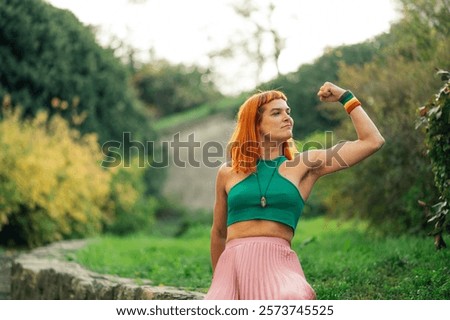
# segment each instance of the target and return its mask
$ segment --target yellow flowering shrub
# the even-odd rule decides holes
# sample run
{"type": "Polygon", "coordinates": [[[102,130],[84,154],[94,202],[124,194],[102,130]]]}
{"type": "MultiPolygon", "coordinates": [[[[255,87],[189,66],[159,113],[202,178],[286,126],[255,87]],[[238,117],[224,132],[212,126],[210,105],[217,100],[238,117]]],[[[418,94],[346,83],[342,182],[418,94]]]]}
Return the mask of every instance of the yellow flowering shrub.
{"type": "Polygon", "coordinates": [[[19,112],[3,112],[3,118],[0,123],[0,242],[8,244],[22,244],[33,246],[65,238],[80,237],[97,233],[102,229],[104,213],[114,209],[114,204],[110,196],[111,173],[100,167],[101,151],[95,135],[81,135],[77,130],[69,128],[66,121],[57,115],[49,119],[46,113],[39,113],[33,120],[21,121],[19,112]]]}

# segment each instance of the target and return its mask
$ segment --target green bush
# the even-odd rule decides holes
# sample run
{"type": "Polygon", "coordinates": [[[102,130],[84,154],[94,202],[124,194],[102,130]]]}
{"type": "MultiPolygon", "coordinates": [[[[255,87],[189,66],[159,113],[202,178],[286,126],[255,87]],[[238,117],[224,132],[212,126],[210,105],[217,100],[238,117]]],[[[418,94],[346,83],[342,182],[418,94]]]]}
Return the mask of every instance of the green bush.
{"type": "Polygon", "coordinates": [[[433,98],[424,106],[420,109],[421,113],[419,120],[419,125],[424,125],[426,132],[426,139],[427,153],[431,160],[435,183],[440,195],[439,202],[433,206],[434,211],[430,216],[428,221],[434,223],[435,246],[438,250],[446,246],[441,234],[446,231],[449,226],[449,220],[448,216],[450,209],[450,160],[449,156],[450,146],[450,100],[449,96],[450,90],[450,72],[441,70],[440,74],[445,84],[433,98]]]}
{"type": "Polygon", "coordinates": [[[156,60],[146,64],[137,71],[133,78],[133,82],[139,97],[157,118],[193,109],[201,105],[221,98],[221,95],[213,83],[208,77],[207,70],[197,66],[188,67],[180,64],[174,65],[165,60],[156,60]]]}
{"type": "Polygon", "coordinates": [[[155,172],[146,171],[137,175],[129,170],[105,170],[100,167],[101,153],[97,141],[121,140],[124,132],[130,132],[137,141],[154,140],[155,135],[150,125],[148,113],[137,99],[131,85],[128,70],[114,54],[113,50],[100,47],[97,43],[92,29],[81,24],[71,12],[55,8],[41,0],[6,0],[0,2],[0,98],[4,110],[19,105],[21,112],[0,113],[0,142],[2,168],[0,168],[0,242],[33,246],[61,239],[86,236],[98,233],[104,228],[121,234],[129,230],[136,231],[137,226],[148,228],[152,226],[156,200],[147,195],[152,191],[150,186],[144,188],[143,184],[154,179],[155,172]]]}
{"type": "MultiPolygon", "coordinates": [[[[325,178],[331,185],[326,200],[326,207],[337,216],[356,217],[367,219],[380,231],[392,234],[425,232],[426,228],[423,210],[418,204],[419,199],[429,202],[437,197],[433,187],[433,179],[429,162],[424,154],[423,135],[414,130],[416,103],[423,100],[428,88],[434,85],[429,82],[416,86],[427,73],[426,69],[433,62],[412,62],[396,57],[380,57],[379,59],[360,67],[342,67],[340,75],[342,86],[352,89],[362,102],[364,108],[375,122],[386,141],[385,146],[374,155],[349,169],[325,178]]],[[[348,119],[341,125],[336,134],[351,139],[357,138],[352,122],[348,119]]]]}
{"type": "Polygon", "coordinates": [[[122,168],[107,169],[112,173],[110,198],[114,206],[113,214],[107,219],[104,231],[119,235],[123,235],[142,231],[147,233],[152,231],[155,221],[155,213],[159,207],[159,201],[154,197],[145,195],[146,187],[144,181],[145,168],[140,168],[134,165],[130,165],[130,167],[122,168]]]}
{"type": "MultiPolygon", "coordinates": [[[[418,203],[418,199],[428,203],[435,203],[439,196],[433,183],[433,172],[423,144],[424,134],[414,128],[418,103],[425,102],[438,85],[437,79],[430,79],[429,72],[437,65],[445,67],[448,63],[448,54],[450,47],[448,40],[448,11],[442,0],[423,1],[409,0],[401,0],[404,17],[391,27],[390,32],[377,38],[384,43],[371,60],[363,65],[340,65],[338,72],[339,83],[342,87],[351,89],[361,101],[365,109],[377,125],[386,141],[385,146],[379,152],[352,168],[325,178],[329,185],[329,190],[325,203],[327,211],[342,217],[346,216],[365,218],[380,231],[393,234],[410,233],[427,233],[431,227],[427,225],[423,208],[418,203]]],[[[350,120],[344,120],[335,132],[346,139],[356,139],[355,130],[350,120]]]]}
{"type": "Polygon", "coordinates": [[[132,90],[128,70],[114,54],[112,50],[100,47],[96,42],[92,29],[81,24],[71,12],[56,8],[41,0],[1,0],[0,6],[0,98],[9,95],[12,105],[21,105],[24,111],[23,116],[33,116],[43,109],[48,110],[50,115],[56,113],[75,125],[79,125],[80,132],[96,132],[101,142],[113,139],[120,139],[123,132],[134,132],[134,136],[138,138],[152,136],[149,119],[132,90]],[[86,118],[80,123],[80,115],[86,118]]]}

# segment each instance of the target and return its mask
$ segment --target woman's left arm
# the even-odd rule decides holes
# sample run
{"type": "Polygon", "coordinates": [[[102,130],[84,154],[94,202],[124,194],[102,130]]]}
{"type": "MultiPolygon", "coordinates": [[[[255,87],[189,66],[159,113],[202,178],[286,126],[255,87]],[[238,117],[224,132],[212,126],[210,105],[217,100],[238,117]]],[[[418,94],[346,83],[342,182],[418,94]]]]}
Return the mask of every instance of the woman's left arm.
{"type": "MultiPolygon", "coordinates": [[[[308,155],[311,161],[311,169],[318,177],[346,168],[350,167],[366,158],[381,148],[384,143],[384,139],[378,129],[370,118],[360,105],[356,98],[348,103],[344,106],[352,108],[348,109],[349,115],[352,121],[357,135],[357,139],[353,141],[349,141],[338,144],[328,149],[318,150],[311,150],[308,155]]],[[[330,102],[334,102],[338,101],[346,91],[343,89],[327,81],[319,90],[318,95],[321,101],[330,102]]]]}

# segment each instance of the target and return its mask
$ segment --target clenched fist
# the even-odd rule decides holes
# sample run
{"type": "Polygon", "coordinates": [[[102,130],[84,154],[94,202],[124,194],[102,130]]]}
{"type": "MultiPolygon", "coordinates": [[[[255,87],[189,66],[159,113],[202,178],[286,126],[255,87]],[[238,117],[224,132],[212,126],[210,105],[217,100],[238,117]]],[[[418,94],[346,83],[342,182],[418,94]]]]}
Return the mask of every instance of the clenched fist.
{"type": "Polygon", "coordinates": [[[330,82],[325,82],[320,88],[317,94],[319,97],[321,101],[330,102],[337,102],[342,95],[346,90],[345,90],[330,82]]]}

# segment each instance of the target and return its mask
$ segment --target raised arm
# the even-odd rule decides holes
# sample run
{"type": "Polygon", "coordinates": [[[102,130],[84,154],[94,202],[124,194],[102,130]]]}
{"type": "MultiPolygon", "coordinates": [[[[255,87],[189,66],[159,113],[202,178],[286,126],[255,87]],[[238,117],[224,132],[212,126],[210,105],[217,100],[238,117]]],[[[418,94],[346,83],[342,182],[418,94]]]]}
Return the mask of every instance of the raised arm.
{"type": "Polygon", "coordinates": [[[218,260],[220,256],[224,250],[227,236],[227,195],[225,189],[225,177],[226,163],[219,169],[216,180],[216,192],[214,208],[213,221],[211,232],[211,239],[210,248],[212,268],[213,272],[214,272],[218,260]]]}
{"type": "MultiPolygon", "coordinates": [[[[312,170],[318,177],[352,166],[366,158],[378,150],[384,143],[384,139],[375,125],[360,105],[356,98],[345,105],[352,121],[357,135],[357,139],[353,141],[349,141],[338,144],[328,149],[320,150],[311,150],[308,155],[313,165],[312,170]]],[[[347,97],[351,98],[350,94],[343,89],[327,81],[319,90],[318,95],[321,101],[330,102],[337,102],[342,97],[347,97]],[[347,95],[343,96],[344,92],[347,95]]]]}

